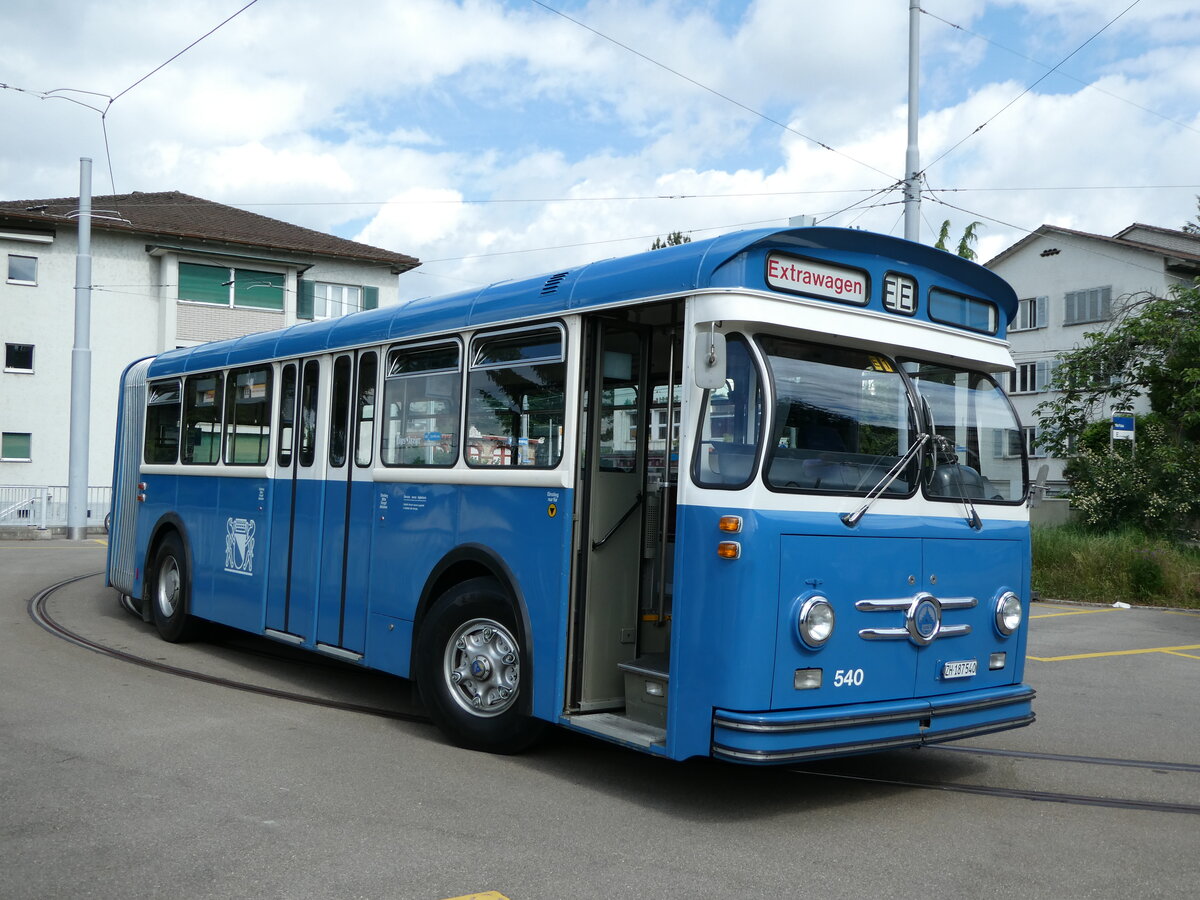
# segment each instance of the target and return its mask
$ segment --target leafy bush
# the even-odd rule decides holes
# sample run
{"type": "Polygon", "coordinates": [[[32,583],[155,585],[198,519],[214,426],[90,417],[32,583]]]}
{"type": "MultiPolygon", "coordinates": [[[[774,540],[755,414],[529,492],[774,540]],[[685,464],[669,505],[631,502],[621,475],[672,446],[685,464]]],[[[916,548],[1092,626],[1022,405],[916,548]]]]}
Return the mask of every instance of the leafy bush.
{"type": "Polygon", "coordinates": [[[1066,474],[1071,486],[1072,505],[1085,525],[1098,530],[1111,530],[1133,526],[1154,534],[1186,533],[1200,513],[1200,454],[1194,444],[1179,440],[1153,416],[1145,416],[1138,421],[1136,444],[1126,441],[1114,442],[1113,446],[1098,445],[1091,432],[1084,435],[1079,452],[1068,465],[1066,474]]]}

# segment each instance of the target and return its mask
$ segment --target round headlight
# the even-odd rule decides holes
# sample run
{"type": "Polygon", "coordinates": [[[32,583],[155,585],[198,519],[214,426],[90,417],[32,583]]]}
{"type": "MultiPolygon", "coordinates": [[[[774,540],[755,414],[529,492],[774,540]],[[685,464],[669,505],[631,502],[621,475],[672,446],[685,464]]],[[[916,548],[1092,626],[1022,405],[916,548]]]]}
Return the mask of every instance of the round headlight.
{"type": "Polygon", "coordinates": [[[798,617],[798,628],[801,639],[810,648],[817,649],[827,642],[834,630],[835,618],[833,607],[826,598],[819,596],[812,596],[801,605],[798,617]]]}
{"type": "Polygon", "coordinates": [[[1022,622],[1023,612],[1020,600],[1014,592],[1006,592],[998,598],[996,606],[995,619],[997,630],[1004,635],[1010,635],[1015,632],[1022,622]]]}

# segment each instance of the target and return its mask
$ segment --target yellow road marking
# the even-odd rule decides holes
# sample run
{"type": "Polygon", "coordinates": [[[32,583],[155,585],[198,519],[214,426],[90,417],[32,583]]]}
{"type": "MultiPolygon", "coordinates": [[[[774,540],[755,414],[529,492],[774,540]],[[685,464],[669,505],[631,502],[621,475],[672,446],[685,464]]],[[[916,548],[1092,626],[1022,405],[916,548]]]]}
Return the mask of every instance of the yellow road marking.
{"type": "Polygon", "coordinates": [[[1114,608],[1099,608],[1095,609],[1079,609],[1061,612],[1045,613],[1030,616],[1031,619],[1087,614],[1106,612],[1113,612],[1114,608]]]}
{"type": "Polygon", "coordinates": [[[1172,655],[1174,655],[1182,657],[1196,659],[1200,660],[1200,655],[1188,654],[1175,651],[1163,651],[1172,655]]]}
{"type": "Polygon", "coordinates": [[[1080,654],[1045,658],[1032,656],[1027,656],[1027,659],[1038,661],[1051,662],[1133,655],[1156,653],[1173,653],[1178,654],[1179,651],[1192,650],[1200,650],[1200,644],[1188,645],[1130,650],[1110,651],[1080,654]]]}
{"type": "Polygon", "coordinates": [[[448,900],[508,900],[510,899],[495,891],[489,891],[481,893],[474,893],[453,898],[448,898],[448,900]]]}

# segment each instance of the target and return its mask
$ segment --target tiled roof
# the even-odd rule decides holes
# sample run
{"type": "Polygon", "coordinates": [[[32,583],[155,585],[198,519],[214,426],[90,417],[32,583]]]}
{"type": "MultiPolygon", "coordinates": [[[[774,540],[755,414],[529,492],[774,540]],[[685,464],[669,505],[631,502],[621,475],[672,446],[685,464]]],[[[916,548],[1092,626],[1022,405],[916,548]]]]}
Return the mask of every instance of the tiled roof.
{"type": "MultiPolygon", "coordinates": [[[[394,272],[402,272],[420,265],[415,257],[370,246],[175,191],[165,192],[96,196],[92,200],[92,228],[179,240],[212,241],[252,248],[282,250],[312,255],[390,264],[394,272]]],[[[11,226],[36,227],[77,225],[78,198],[63,198],[0,202],[0,221],[11,226]]]]}

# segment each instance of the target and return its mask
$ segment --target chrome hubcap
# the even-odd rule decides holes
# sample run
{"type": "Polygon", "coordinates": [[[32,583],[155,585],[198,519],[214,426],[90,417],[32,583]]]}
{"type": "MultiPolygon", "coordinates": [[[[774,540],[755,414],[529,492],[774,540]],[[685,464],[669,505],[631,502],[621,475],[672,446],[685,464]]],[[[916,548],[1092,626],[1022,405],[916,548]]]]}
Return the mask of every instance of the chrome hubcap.
{"type": "Polygon", "coordinates": [[[496,716],[508,710],[516,701],[519,683],[519,650],[516,640],[504,626],[491,619],[474,619],[460,626],[449,638],[444,657],[444,672],[449,693],[464,710],[479,716],[496,716]]]}
{"type": "Polygon", "coordinates": [[[180,575],[178,565],[174,557],[168,557],[162,564],[156,584],[156,599],[160,613],[165,618],[170,618],[175,612],[179,601],[180,587],[180,575]]]}

